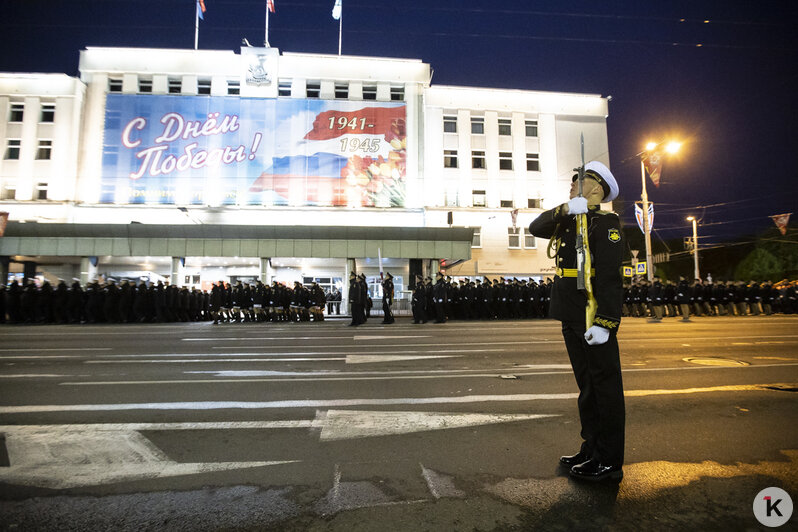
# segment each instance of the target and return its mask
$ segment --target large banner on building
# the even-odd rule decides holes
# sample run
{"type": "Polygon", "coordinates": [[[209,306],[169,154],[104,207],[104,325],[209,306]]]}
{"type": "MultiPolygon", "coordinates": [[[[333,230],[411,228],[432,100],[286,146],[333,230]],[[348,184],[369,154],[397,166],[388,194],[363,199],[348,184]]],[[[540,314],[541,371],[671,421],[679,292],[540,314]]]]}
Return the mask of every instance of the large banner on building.
{"type": "Polygon", "coordinates": [[[308,206],[401,207],[405,205],[406,156],[406,105],[402,102],[366,102],[308,99],[264,99],[229,97],[107,94],[100,203],[228,205],[235,204],[308,206]]]}

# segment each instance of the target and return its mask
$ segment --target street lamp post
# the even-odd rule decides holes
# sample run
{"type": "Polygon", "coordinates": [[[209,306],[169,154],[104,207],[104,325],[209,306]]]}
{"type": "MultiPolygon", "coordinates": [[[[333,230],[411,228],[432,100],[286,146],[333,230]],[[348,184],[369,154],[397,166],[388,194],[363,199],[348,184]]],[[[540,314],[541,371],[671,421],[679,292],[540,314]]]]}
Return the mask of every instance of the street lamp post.
{"type": "Polygon", "coordinates": [[[693,246],[694,268],[694,279],[700,279],[699,265],[698,254],[698,246],[697,223],[697,219],[691,215],[690,217],[686,217],[688,221],[692,221],[693,235],[693,246]]]}
{"type": "MultiPolygon", "coordinates": [[[[641,193],[643,216],[643,228],[646,252],[646,269],[648,282],[653,280],[653,262],[651,242],[651,231],[649,215],[649,204],[646,186],[646,178],[645,159],[644,155],[656,149],[663,142],[657,143],[651,142],[646,145],[645,151],[639,153],[641,168],[642,193],[641,193]]],[[[669,142],[666,147],[666,151],[672,154],[677,152],[681,145],[677,142],[669,142]]]]}

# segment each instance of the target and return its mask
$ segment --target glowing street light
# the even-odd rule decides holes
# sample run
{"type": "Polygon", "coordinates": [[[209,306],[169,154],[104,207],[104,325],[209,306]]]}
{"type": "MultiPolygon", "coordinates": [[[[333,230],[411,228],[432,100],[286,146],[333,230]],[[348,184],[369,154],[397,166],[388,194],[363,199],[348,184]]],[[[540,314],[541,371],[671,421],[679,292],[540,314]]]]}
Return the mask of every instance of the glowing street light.
{"type": "MultiPolygon", "coordinates": [[[[646,269],[648,282],[653,280],[653,263],[651,249],[651,238],[650,234],[651,230],[649,216],[649,204],[646,186],[646,177],[645,160],[648,155],[656,150],[663,142],[650,142],[646,144],[646,150],[636,155],[640,157],[641,167],[642,195],[641,193],[643,216],[643,229],[645,241],[646,253],[646,269]]],[[[671,141],[666,145],[665,150],[671,154],[677,153],[681,146],[680,142],[671,141]]]]}
{"type": "Polygon", "coordinates": [[[700,279],[699,269],[698,254],[698,247],[697,224],[697,220],[694,216],[690,216],[685,219],[692,222],[693,232],[693,245],[694,267],[694,279],[700,279]]]}

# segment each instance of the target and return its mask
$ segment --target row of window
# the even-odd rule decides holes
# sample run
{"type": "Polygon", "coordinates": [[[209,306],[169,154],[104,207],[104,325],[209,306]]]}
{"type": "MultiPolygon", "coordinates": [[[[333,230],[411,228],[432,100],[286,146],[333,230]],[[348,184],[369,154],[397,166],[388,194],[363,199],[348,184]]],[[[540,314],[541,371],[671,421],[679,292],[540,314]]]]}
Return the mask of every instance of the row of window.
{"type": "MultiPolygon", "coordinates": [[[[475,134],[480,135],[485,134],[485,117],[473,116],[470,119],[471,134],[475,134]]],[[[443,125],[444,133],[457,133],[457,115],[443,115],[443,125]]],[[[498,118],[498,135],[503,136],[512,136],[512,120],[509,118],[498,118]]],[[[525,121],[525,137],[538,137],[538,121],[530,118],[525,121]]]]}
{"type": "MultiPolygon", "coordinates": [[[[485,151],[473,150],[471,153],[471,169],[487,169],[485,151]]],[[[457,150],[444,150],[444,168],[457,168],[459,167],[457,150]]],[[[499,152],[499,170],[514,170],[512,152],[499,152]]],[[[527,171],[540,171],[539,153],[526,153],[526,167],[527,171]]]]}
{"type": "MultiPolygon", "coordinates": [[[[530,233],[528,228],[514,227],[508,227],[507,235],[508,237],[508,249],[521,249],[522,237],[523,235],[523,249],[536,249],[536,244],[535,237],[530,233]]],[[[471,248],[482,248],[481,237],[481,228],[475,228],[471,248]]]]}
{"type": "MultiPolygon", "coordinates": [[[[50,123],[54,122],[55,116],[55,109],[56,107],[54,103],[42,103],[40,108],[39,123],[50,123]]],[[[25,103],[16,102],[11,103],[8,121],[11,122],[23,122],[24,114],[25,103]]]]}
{"type": "MultiPolygon", "coordinates": [[[[14,200],[16,197],[16,185],[12,182],[5,182],[0,189],[0,200],[14,200]]],[[[45,182],[37,182],[35,192],[33,199],[36,200],[48,200],[48,191],[49,185],[45,182]]]]}
{"type": "MultiPolygon", "coordinates": [[[[21,139],[8,139],[4,157],[5,160],[20,160],[21,143],[21,139]]],[[[39,139],[35,160],[50,160],[52,155],[52,140],[43,139],[39,139]]]]}
{"type": "MultiPolygon", "coordinates": [[[[471,206],[476,207],[487,207],[487,195],[485,190],[476,190],[472,190],[472,197],[471,206]]],[[[451,207],[460,206],[457,192],[454,192],[450,197],[447,193],[446,200],[446,205],[451,207]]],[[[538,198],[528,198],[526,208],[540,208],[541,204],[541,200],[538,198]]],[[[504,199],[500,201],[500,208],[515,208],[516,206],[514,200],[510,199],[504,199]]]]}
{"type": "MultiPolygon", "coordinates": [[[[306,83],[305,97],[310,98],[319,98],[321,93],[321,81],[313,80],[306,83]]],[[[167,83],[167,94],[182,94],[182,78],[168,78],[167,83]]],[[[349,99],[349,83],[336,82],[334,88],[335,99],[349,99]]],[[[278,84],[278,96],[292,96],[292,79],[279,79],[278,84]]],[[[368,84],[362,86],[362,96],[364,100],[377,100],[377,84],[368,84]]],[[[206,78],[197,80],[197,94],[202,95],[211,95],[211,80],[206,78]]],[[[153,80],[146,78],[138,78],[138,93],[153,93],[153,80]]],[[[404,101],[404,86],[400,85],[390,86],[390,100],[395,101],[404,101]]],[[[123,92],[123,82],[121,78],[109,77],[108,92],[123,92]]],[[[240,80],[227,80],[227,95],[240,95],[240,80]]]]}

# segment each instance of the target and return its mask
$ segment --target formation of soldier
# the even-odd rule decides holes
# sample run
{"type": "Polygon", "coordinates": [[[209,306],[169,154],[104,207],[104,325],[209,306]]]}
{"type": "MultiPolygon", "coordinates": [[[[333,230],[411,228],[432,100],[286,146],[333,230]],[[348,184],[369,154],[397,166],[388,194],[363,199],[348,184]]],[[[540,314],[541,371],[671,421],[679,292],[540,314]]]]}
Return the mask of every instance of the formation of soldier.
{"type": "Polygon", "coordinates": [[[686,320],[692,315],[699,316],[725,316],[770,315],[775,313],[792,314],[798,313],[798,280],[790,281],[785,279],[774,284],[770,281],[759,282],[753,281],[727,281],[707,282],[697,279],[690,283],[685,278],[680,278],[679,282],[665,281],[655,278],[653,282],[642,281],[625,286],[624,293],[623,315],[631,317],[648,317],[654,320],[660,320],[666,317],[681,317],[686,320]]]}
{"type": "Polygon", "coordinates": [[[324,290],[316,283],[306,287],[297,281],[292,289],[275,281],[271,286],[259,282],[250,284],[237,282],[234,286],[219,280],[210,291],[172,285],[162,282],[152,283],[109,280],[91,282],[85,288],[76,280],[69,286],[63,279],[54,287],[46,280],[40,286],[28,279],[21,285],[16,279],[8,286],[0,285],[0,323],[147,323],[211,321],[215,322],[322,321],[326,297],[324,290]]]}
{"type": "Polygon", "coordinates": [[[502,277],[498,279],[466,280],[455,281],[438,272],[434,284],[430,277],[424,278],[416,276],[411,302],[414,324],[431,322],[442,323],[450,319],[465,320],[522,319],[548,317],[548,311],[552,282],[550,278],[539,284],[534,280],[506,279],[502,277]]]}

